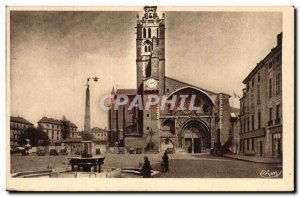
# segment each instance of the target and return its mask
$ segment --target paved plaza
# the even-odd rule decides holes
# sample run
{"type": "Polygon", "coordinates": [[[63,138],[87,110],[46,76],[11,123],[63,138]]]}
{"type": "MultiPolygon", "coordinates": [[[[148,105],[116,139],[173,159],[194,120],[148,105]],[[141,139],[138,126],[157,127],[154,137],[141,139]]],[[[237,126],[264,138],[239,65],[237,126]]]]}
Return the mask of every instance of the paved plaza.
{"type": "MultiPolygon", "coordinates": [[[[261,171],[278,172],[279,174],[282,170],[282,164],[274,164],[256,163],[223,157],[216,157],[206,154],[195,155],[181,154],[176,154],[174,155],[169,155],[170,161],[170,172],[165,174],[161,174],[160,177],[165,178],[260,178],[261,171]]],[[[12,172],[16,172],[52,168],[59,168],[68,165],[68,156],[27,156],[11,155],[11,168],[12,172]]],[[[109,154],[111,155],[105,155],[104,167],[113,167],[117,168],[132,167],[138,167],[139,163],[143,162],[144,154],[136,155],[125,154],[127,155],[109,154]]],[[[154,170],[161,171],[160,166],[162,154],[148,154],[149,159],[154,170]]]]}

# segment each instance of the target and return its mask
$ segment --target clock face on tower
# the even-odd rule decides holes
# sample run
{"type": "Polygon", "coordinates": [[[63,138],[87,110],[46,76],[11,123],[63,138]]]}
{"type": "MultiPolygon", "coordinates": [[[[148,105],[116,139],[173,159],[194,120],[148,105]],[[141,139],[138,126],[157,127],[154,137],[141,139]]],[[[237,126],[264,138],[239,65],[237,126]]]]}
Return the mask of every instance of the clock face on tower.
{"type": "Polygon", "coordinates": [[[150,90],[157,89],[158,81],[152,78],[150,79],[149,79],[144,82],[146,90],[147,89],[152,89],[150,90]]]}

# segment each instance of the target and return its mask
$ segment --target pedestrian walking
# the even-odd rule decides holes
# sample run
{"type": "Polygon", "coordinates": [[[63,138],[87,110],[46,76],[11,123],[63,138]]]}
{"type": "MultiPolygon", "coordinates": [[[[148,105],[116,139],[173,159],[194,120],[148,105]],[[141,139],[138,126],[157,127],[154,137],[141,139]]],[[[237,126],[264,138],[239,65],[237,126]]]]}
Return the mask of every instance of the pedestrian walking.
{"type": "Polygon", "coordinates": [[[147,156],[145,156],[144,159],[144,163],[142,168],[142,172],[143,178],[151,178],[151,172],[152,168],[150,162],[151,161],[149,161],[147,156]]]}
{"type": "Polygon", "coordinates": [[[165,173],[169,171],[169,162],[168,153],[166,149],[162,158],[163,162],[162,160],[162,172],[165,173]]]}

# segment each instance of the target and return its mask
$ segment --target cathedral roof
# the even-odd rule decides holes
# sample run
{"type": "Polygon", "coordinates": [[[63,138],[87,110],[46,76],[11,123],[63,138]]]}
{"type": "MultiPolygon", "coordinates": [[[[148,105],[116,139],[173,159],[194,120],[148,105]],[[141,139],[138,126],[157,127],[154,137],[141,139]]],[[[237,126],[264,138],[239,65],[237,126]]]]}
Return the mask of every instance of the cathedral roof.
{"type": "Polygon", "coordinates": [[[117,94],[121,95],[119,94],[130,95],[136,95],[137,94],[137,90],[135,89],[117,89],[116,94],[119,95],[117,94]]]}
{"type": "Polygon", "coordinates": [[[165,78],[175,81],[176,81],[180,83],[184,84],[188,86],[194,87],[198,89],[202,89],[201,90],[206,92],[212,94],[218,95],[219,93],[214,92],[201,88],[197,86],[193,85],[187,83],[173,78],[165,76],[165,78]]]}

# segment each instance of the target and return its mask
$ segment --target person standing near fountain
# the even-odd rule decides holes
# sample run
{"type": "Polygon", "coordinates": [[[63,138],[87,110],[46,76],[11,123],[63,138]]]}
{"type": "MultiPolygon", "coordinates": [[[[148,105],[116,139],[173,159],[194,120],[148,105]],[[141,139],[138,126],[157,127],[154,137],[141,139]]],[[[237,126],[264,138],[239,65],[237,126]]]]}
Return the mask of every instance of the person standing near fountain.
{"type": "Polygon", "coordinates": [[[145,156],[144,159],[144,163],[142,168],[142,172],[143,178],[151,178],[151,172],[152,168],[150,162],[151,161],[149,161],[147,156],[145,156]]]}
{"type": "Polygon", "coordinates": [[[162,158],[163,162],[162,163],[162,172],[165,173],[169,171],[169,161],[168,154],[167,150],[165,150],[164,155],[162,158]]]}

